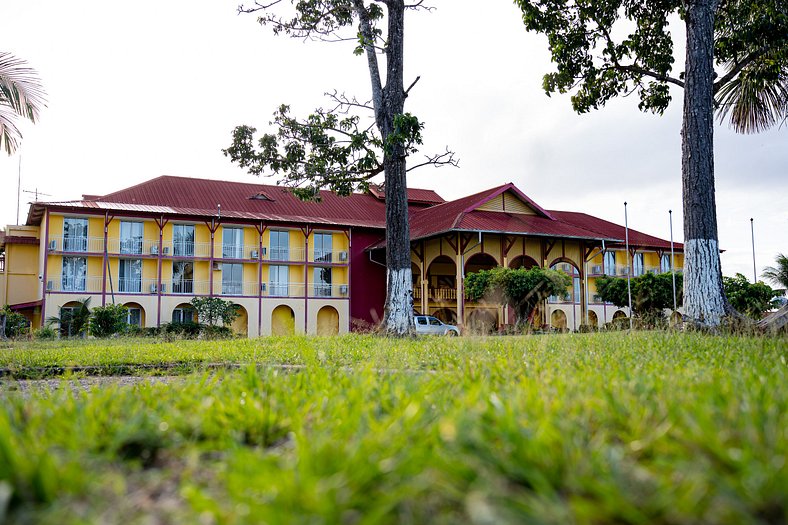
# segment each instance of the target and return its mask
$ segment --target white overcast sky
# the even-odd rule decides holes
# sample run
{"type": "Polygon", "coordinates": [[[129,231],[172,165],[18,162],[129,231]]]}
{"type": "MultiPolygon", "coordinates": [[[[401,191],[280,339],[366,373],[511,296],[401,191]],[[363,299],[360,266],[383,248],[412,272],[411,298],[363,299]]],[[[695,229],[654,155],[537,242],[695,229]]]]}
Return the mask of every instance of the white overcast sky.
{"type": "MultiPolygon", "coordinates": [[[[25,126],[21,153],[22,188],[51,194],[41,200],[65,200],[117,190],[163,174],[268,183],[272,179],[257,179],[231,164],[222,153],[236,124],[251,124],[263,131],[277,105],[288,102],[299,116],[328,103],[322,93],[335,89],[367,99],[370,90],[365,60],[352,54],[353,43],[317,43],[276,37],[256,23],[254,15],[236,15],[237,0],[139,0],[135,2],[110,2],[103,0],[4,0],[0,12],[0,49],[13,52],[39,70],[50,100],[38,126],[25,126]]],[[[460,168],[421,169],[411,173],[408,185],[434,189],[448,200],[511,181],[544,208],[581,211],[624,224],[623,201],[629,201],[629,226],[668,239],[668,209],[674,210],[674,239],[682,240],[680,153],[681,91],[674,92],[674,102],[663,117],[638,112],[636,97],[615,100],[602,110],[583,115],[573,113],[568,95],[548,98],[541,89],[542,75],[551,69],[545,37],[526,33],[512,1],[433,0],[433,13],[410,13],[406,20],[406,84],[421,75],[405,107],[426,123],[424,152],[439,152],[449,145],[460,157],[460,168]]],[[[753,136],[736,135],[723,124],[715,127],[717,206],[724,275],[740,272],[753,279],[750,217],[754,217],[757,272],[773,262],[778,252],[788,253],[788,142],[788,127],[753,136]]],[[[19,157],[0,157],[0,224],[16,223],[16,194],[19,157]]],[[[22,223],[32,196],[23,193],[22,223]]]]}

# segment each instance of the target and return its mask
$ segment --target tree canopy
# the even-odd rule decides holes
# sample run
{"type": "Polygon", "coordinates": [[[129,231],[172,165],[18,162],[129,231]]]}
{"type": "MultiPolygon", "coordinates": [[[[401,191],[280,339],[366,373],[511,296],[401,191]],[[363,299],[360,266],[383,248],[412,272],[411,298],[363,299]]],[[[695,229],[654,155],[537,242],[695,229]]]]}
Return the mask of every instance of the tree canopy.
{"type": "Polygon", "coordinates": [[[780,286],[784,289],[788,289],[788,256],[781,254],[777,254],[775,266],[770,266],[766,267],[762,276],[769,280],[778,286],[780,286]]]}
{"type": "MultiPolygon", "coordinates": [[[[660,319],[664,317],[663,311],[673,307],[673,277],[671,273],[656,274],[647,273],[630,279],[633,316],[646,319],[660,319]]],[[[620,308],[629,307],[629,298],[626,278],[604,276],[596,279],[597,292],[603,301],[611,303],[620,308]]],[[[682,273],[676,273],[676,285],[677,301],[681,301],[683,288],[682,273]]]]}
{"type": "Polygon", "coordinates": [[[760,319],[764,313],[778,306],[778,302],[774,299],[780,294],[764,283],[759,281],[754,283],[749,282],[745,276],[738,272],[735,277],[723,277],[726,294],[732,306],[739,312],[753,319],[760,319]]]}

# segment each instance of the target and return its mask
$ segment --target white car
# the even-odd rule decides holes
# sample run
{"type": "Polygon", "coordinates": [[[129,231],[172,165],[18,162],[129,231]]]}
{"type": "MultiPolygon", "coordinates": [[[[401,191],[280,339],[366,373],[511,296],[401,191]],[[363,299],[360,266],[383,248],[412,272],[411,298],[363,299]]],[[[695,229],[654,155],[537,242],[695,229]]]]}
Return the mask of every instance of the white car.
{"type": "Polygon", "coordinates": [[[417,334],[440,335],[455,336],[459,336],[460,334],[458,327],[453,325],[446,324],[435,317],[423,315],[415,315],[414,318],[415,330],[417,334]]]}

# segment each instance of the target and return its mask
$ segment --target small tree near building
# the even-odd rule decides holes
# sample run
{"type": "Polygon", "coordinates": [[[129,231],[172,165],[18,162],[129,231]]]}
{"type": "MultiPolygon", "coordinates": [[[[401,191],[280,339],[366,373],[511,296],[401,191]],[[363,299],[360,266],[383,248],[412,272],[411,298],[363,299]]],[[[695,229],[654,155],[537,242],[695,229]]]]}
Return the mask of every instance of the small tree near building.
{"type": "Polygon", "coordinates": [[[516,318],[516,325],[521,326],[532,321],[533,314],[538,305],[552,295],[563,294],[572,283],[571,279],[563,272],[535,267],[530,269],[521,268],[517,269],[499,267],[488,270],[483,270],[467,275],[465,282],[465,289],[469,299],[478,301],[484,299],[495,303],[508,305],[513,308],[516,318]]]}
{"type": "Polygon", "coordinates": [[[778,302],[776,299],[779,295],[778,291],[774,290],[763,282],[750,283],[746,277],[738,272],[735,277],[723,277],[723,281],[726,295],[732,306],[739,312],[746,315],[752,319],[759,320],[765,312],[778,307],[778,302]]]}
{"type": "Polygon", "coordinates": [[[199,322],[211,327],[231,325],[239,315],[238,307],[235,303],[215,297],[196,297],[191,300],[191,304],[194,308],[198,316],[199,322]]]}
{"type": "MultiPolygon", "coordinates": [[[[656,274],[646,273],[640,276],[630,279],[630,284],[632,299],[632,316],[641,319],[646,326],[653,326],[661,324],[665,319],[664,311],[673,309],[673,278],[671,273],[656,274]]],[[[604,302],[611,303],[620,308],[625,308],[629,306],[629,296],[626,278],[604,276],[596,279],[597,292],[604,302]]],[[[677,302],[681,301],[683,290],[683,277],[682,273],[676,273],[676,286],[677,302]]]]}

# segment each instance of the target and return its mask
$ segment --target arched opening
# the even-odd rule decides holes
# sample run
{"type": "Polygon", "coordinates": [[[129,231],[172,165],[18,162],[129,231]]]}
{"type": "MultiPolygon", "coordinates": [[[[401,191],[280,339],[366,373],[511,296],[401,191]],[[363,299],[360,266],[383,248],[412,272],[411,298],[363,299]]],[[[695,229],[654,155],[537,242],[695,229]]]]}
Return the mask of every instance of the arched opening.
{"type": "Polygon", "coordinates": [[[550,319],[552,328],[563,331],[567,330],[567,317],[565,313],[561,310],[554,310],[551,314],[550,319]]]}
{"type": "Polygon", "coordinates": [[[617,310],[613,315],[612,319],[614,320],[618,319],[627,318],[627,316],[625,312],[621,310],[617,310]]]}
{"type": "Polygon", "coordinates": [[[457,269],[455,261],[451,258],[445,255],[441,255],[434,259],[428,267],[427,274],[430,298],[438,302],[445,301],[456,301],[456,281],[457,269]]]}
{"type": "Polygon", "coordinates": [[[413,289],[415,290],[420,287],[421,283],[421,270],[419,266],[413,261],[411,264],[412,281],[413,289]]]}
{"type": "Polygon", "coordinates": [[[127,312],[126,321],[130,326],[134,326],[142,328],[146,325],[146,320],[145,311],[143,307],[138,303],[134,302],[128,302],[123,304],[128,308],[127,312]]]}
{"type": "Polygon", "coordinates": [[[540,267],[536,260],[529,256],[522,255],[516,257],[510,262],[509,267],[512,269],[520,269],[518,268],[530,269],[534,267],[540,267]]]}
{"type": "Polygon", "coordinates": [[[324,306],[318,311],[317,318],[317,335],[321,336],[336,335],[339,333],[339,313],[333,306],[324,306]]]}
{"type": "Polygon", "coordinates": [[[596,313],[596,312],[589,310],[588,313],[588,325],[592,327],[597,327],[599,326],[598,317],[596,313]]]}
{"type": "Polygon", "coordinates": [[[455,309],[447,308],[440,308],[432,313],[433,316],[448,324],[456,325],[457,318],[457,314],[455,309]]]}
{"type": "Polygon", "coordinates": [[[232,324],[231,328],[234,333],[244,336],[248,336],[248,312],[244,307],[240,305],[236,305],[238,315],[232,324]]]}
{"type": "Polygon", "coordinates": [[[553,270],[565,272],[570,277],[572,284],[566,290],[564,296],[551,296],[548,302],[555,303],[571,303],[578,304],[581,302],[580,283],[580,271],[573,263],[565,260],[560,260],[553,263],[550,267],[553,270]]]}
{"type": "Polygon", "coordinates": [[[475,308],[470,310],[468,316],[468,327],[472,333],[484,334],[488,334],[497,330],[498,326],[498,314],[497,309],[475,308]]]}
{"type": "Polygon", "coordinates": [[[295,316],[293,311],[288,305],[279,305],[272,311],[272,335],[278,336],[283,335],[294,335],[295,331],[295,316]]]}
{"type": "Polygon", "coordinates": [[[484,253],[477,253],[470,257],[465,264],[465,273],[466,275],[483,270],[488,270],[497,267],[498,263],[492,255],[484,253]]]}
{"type": "Polygon", "coordinates": [[[196,313],[196,312],[192,305],[188,303],[181,303],[173,310],[171,322],[176,324],[193,323],[199,322],[196,313]]]}
{"type": "Polygon", "coordinates": [[[88,305],[80,301],[69,301],[60,307],[59,314],[57,318],[61,336],[68,337],[83,335],[86,333],[89,316],[89,312],[88,305]]]}
{"type": "Polygon", "coordinates": [[[675,326],[681,324],[682,320],[682,315],[677,311],[673,311],[670,315],[669,321],[671,326],[675,326]]]}

